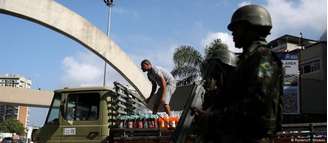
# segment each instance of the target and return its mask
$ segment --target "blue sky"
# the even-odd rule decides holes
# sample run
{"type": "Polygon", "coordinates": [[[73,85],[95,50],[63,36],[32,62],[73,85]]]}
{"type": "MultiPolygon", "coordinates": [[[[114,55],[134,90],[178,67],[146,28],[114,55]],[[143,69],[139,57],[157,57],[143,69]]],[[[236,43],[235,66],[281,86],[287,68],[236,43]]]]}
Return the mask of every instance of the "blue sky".
{"type": "MultiPolygon", "coordinates": [[[[147,58],[158,65],[171,70],[173,66],[172,59],[173,50],[180,45],[190,45],[203,53],[204,46],[212,40],[216,38],[221,38],[234,51],[231,34],[226,27],[234,10],[242,5],[249,4],[259,4],[267,8],[272,15],[273,27],[269,41],[285,34],[289,34],[298,36],[301,31],[305,38],[318,40],[327,27],[327,0],[254,0],[250,1],[236,0],[178,0],[174,1],[154,0],[114,0],[115,4],[112,10],[112,25],[111,36],[114,41],[139,65],[140,60],[147,58]]],[[[47,90],[53,90],[67,86],[72,87],[90,85],[102,85],[103,68],[103,62],[89,51],[74,41],[62,35],[44,27],[31,22],[16,18],[8,15],[0,14],[0,47],[2,59],[0,63],[0,74],[19,74],[32,80],[33,88],[39,88],[47,90]]],[[[107,23],[107,8],[102,0],[57,0],[57,2],[74,11],[85,18],[106,33],[107,23]]],[[[30,125],[42,125],[45,117],[46,109],[32,108],[30,112],[30,125]]],[[[108,83],[118,80],[123,82],[123,79],[114,70],[109,70],[108,75],[108,83]]]]}

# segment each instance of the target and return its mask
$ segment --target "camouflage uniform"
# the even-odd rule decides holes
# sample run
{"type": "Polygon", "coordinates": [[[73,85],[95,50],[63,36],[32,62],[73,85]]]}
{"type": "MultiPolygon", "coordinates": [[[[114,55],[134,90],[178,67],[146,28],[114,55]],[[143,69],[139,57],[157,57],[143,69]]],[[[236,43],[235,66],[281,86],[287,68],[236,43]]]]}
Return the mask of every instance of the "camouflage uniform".
{"type": "Polygon", "coordinates": [[[238,58],[235,54],[228,50],[228,47],[224,44],[220,42],[222,41],[218,39],[213,41],[212,45],[206,50],[206,58],[201,65],[201,69],[202,77],[204,81],[203,85],[206,91],[206,95],[205,93],[204,98],[203,109],[205,110],[211,106],[218,105],[221,100],[216,98],[221,98],[223,87],[228,78],[230,73],[235,69],[237,62],[238,58]]]}
{"type": "Polygon", "coordinates": [[[203,85],[206,91],[205,95],[204,96],[204,101],[202,105],[204,111],[210,108],[213,108],[213,106],[221,105],[221,104],[217,102],[221,102],[222,94],[223,87],[228,76],[229,72],[231,72],[234,68],[226,65],[219,60],[217,59],[211,59],[204,61],[204,63],[207,67],[207,71],[205,75],[203,75],[204,85],[203,85]],[[225,67],[224,68],[224,69],[221,68],[225,67]]]}
{"type": "Polygon", "coordinates": [[[230,73],[235,69],[237,60],[238,60],[235,54],[231,52],[225,47],[218,47],[216,48],[212,48],[211,52],[207,53],[207,58],[203,61],[201,70],[204,83],[203,85],[206,91],[204,97],[204,101],[202,105],[202,109],[205,113],[200,117],[196,117],[197,121],[195,126],[197,127],[197,134],[199,135],[199,139],[197,142],[215,143],[219,141],[218,138],[221,134],[221,130],[217,123],[220,119],[216,117],[222,116],[225,99],[224,100],[225,96],[223,96],[223,91],[225,84],[228,79],[230,73]]]}
{"type": "Polygon", "coordinates": [[[239,143],[264,143],[271,142],[271,137],[280,129],[281,123],[281,119],[282,101],[281,103],[283,74],[281,61],[277,58],[275,54],[270,51],[264,38],[269,34],[272,27],[271,17],[267,10],[260,6],[256,5],[248,5],[242,7],[235,11],[227,28],[231,30],[236,47],[243,48],[243,52],[240,56],[236,69],[228,74],[233,76],[225,76],[225,83],[219,92],[213,93],[221,96],[216,95],[215,103],[211,108],[211,112],[208,112],[202,119],[210,124],[208,131],[213,132],[208,135],[215,135],[213,139],[206,142],[239,143]],[[214,129],[209,128],[214,127],[214,129]]]}
{"type": "Polygon", "coordinates": [[[243,48],[243,53],[240,55],[236,70],[229,82],[224,94],[226,97],[226,104],[221,122],[218,126],[222,128],[223,133],[221,142],[256,143],[271,142],[271,138],[280,128],[281,124],[281,120],[282,100],[281,102],[283,75],[281,62],[276,56],[267,46],[267,43],[264,38],[269,34],[272,27],[271,16],[265,8],[257,5],[246,5],[235,11],[231,19],[231,23],[228,25],[228,29],[234,33],[232,33],[236,47],[243,48]]]}
{"type": "Polygon", "coordinates": [[[228,134],[232,134],[232,136],[242,139],[241,142],[261,142],[259,140],[272,137],[280,128],[281,122],[281,117],[282,103],[281,101],[283,76],[282,71],[282,66],[280,60],[266,47],[267,43],[264,41],[255,41],[241,56],[231,84],[230,92],[228,97],[230,102],[226,108],[223,127],[228,134]]]}

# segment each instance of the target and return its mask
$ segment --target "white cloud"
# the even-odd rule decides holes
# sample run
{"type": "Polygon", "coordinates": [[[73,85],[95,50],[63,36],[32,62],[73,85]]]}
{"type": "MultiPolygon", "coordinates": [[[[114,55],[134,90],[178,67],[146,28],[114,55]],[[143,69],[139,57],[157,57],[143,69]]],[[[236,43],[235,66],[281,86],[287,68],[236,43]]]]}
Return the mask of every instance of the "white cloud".
{"type": "Polygon", "coordinates": [[[93,85],[100,85],[100,80],[102,76],[102,71],[100,67],[100,63],[96,60],[96,57],[90,54],[85,53],[81,53],[77,56],[73,56],[65,57],[62,63],[63,63],[63,67],[64,73],[62,80],[65,86],[74,86],[93,85]]]}
{"type": "Polygon", "coordinates": [[[233,40],[232,35],[228,34],[229,33],[219,32],[214,32],[212,33],[208,33],[208,34],[205,39],[202,40],[202,46],[205,47],[210,44],[213,40],[217,39],[221,39],[223,43],[227,44],[228,47],[230,51],[237,53],[241,53],[242,51],[242,49],[235,48],[233,40]]]}
{"type": "MultiPolygon", "coordinates": [[[[317,33],[322,34],[326,28],[327,22],[327,12],[326,14],[327,6],[327,0],[299,0],[295,1],[285,0],[267,0],[267,4],[265,6],[271,14],[273,23],[272,36],[275,38],[284,34],[297,34],[304,31],[317,33]]],[[[307,33],[302,33],[305,34],[307,33]]]]}
{"type": "MultiPolygon", "coordinates": [[[[90,52],[86,53],[79,53],[78,55],[65,57],[62,62],[63,66],[63,74],[61,79],[62,81],[62,85],[66,87],[66,86],[70,87],[91,86],[102,86],[103,84],[104,61],[99,58],[94,54],[90,52]]],[[[114,81],[125,82],[125,80],[115,71],[111,68],[112,67],[107,66],[107,72],[106,85],[112,85],[113,80],[114,81]]]]}
{"type": "Polygon", "coordinates": [[[250,5],[252,3],[249,1],[245,1],[240,3],[239,2],[238,7],[241,7],[246,5],[250,5]]]}

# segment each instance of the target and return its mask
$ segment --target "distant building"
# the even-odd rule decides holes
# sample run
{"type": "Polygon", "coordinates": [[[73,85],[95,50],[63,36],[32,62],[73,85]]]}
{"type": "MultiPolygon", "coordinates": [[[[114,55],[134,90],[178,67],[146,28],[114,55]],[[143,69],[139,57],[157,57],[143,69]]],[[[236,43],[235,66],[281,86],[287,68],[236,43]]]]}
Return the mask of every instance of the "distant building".
{"type": "Polygon", "coordinates": [[[284,93],[283,100],[284,106],[283,113],[286,114],[300,114],[301,112],[301,107],[300,86],[299,79],[300,75],[299,68],[299,54],[302,49],[307,46],[318,42],[318,41],[295,36],[291,35],[284,35],[276,39],[271,41],[268,45],[271,50],[276,53],[277,53],[283,64],[284,72],[285,70],[284,77],[284,93]]]}
{"type": "Polygon", "coordinates": [[[327,41],[322,41],[320,42],[306,46],[300,53],[300,71],[301,75],[300,80],[301,84],[301,112],[307,114],[326,114],[327,110],[327,53],[327,41]]]}
{"type": "Polygon", "coordinates": [[[272,51],[277,53],[279,57],[282,61],[285,72],[284,79],[284,94],[283,98],[284,108],[284,120],[286,123],[309,122],[326,122],[327,90],[327,70],[326,72],[327,58],[326,33],[321,36],[320,41],[318,41],[290,35],[284,35],[272,41],[268,44],[272,51]]]}
{"type": "MultiPolygon", "coordinates": [[[[0,122],[1,122],[9,118],[15,118],[18,120],[26,127],[28,122],[28,117],[29,113],[28,108],[27,106],[23,106],[7,105],[0,105],[0,122]]],[[[5,74],[7,75],[0,76],[0,86],[5,86],[17,88],[31,88],[32,83],[31,80],[29,80],[22,76],[17,75],[5,74]]]]}
{"type": "Polygon", "coordinates": [[[306,46],[319,42],[318,41],[304,38],[303,37],[299,37],[291,35],[284,35],[276,39],[271,41],[268,45],[271,49],[273,52],[280,53],[284,53],[293,51],[298,49],[302,49],[305,45],[306,46]]]}

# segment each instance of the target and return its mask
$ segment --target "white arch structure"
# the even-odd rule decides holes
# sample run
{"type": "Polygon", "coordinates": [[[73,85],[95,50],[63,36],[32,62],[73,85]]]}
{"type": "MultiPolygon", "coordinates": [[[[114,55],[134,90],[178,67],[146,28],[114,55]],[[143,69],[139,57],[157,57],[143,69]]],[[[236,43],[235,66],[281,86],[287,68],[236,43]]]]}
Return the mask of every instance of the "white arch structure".
{"type": "Polygon", "coordinates": [[[142,95],[146,98],[149,97],[151,87],[149,81],[145,77],[142,72],[123,51],[109,38],[102,31],[98,29],[85,19],[81,16],[72,11],[53,0],[0,0],[0,13],[6,14],[31,21],[38,24],[42,25],[65,35],[81,44],[85,47],[90,50],[108,63],[118,72],[136,89],[138,93],[142,95]]]}

